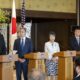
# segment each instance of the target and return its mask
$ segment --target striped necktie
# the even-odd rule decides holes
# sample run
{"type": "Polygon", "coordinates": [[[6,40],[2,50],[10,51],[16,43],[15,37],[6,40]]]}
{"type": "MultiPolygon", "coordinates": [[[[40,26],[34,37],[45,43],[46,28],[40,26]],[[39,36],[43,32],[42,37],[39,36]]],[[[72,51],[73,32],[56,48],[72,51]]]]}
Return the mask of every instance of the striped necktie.
{"type": "Polygon", "coordinates": [[[24,39],[22,39],[21,44],[21,48],[23,51],[24,45],[24,39]]]}
{"type": "Polygon", "coordinates": [[[79,46],[80,44],[80,36],[79,38],[79,46]]]}

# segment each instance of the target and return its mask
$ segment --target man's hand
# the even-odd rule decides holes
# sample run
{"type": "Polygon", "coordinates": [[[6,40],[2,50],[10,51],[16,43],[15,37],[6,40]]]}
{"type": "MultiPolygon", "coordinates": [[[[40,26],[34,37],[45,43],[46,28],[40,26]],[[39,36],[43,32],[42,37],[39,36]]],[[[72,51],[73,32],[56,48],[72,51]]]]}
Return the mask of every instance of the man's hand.
{"type": "Polygon", "coordinates": [[[18,58],[18,61],[22,63],[25,62],[25,59],[18,58]]]}

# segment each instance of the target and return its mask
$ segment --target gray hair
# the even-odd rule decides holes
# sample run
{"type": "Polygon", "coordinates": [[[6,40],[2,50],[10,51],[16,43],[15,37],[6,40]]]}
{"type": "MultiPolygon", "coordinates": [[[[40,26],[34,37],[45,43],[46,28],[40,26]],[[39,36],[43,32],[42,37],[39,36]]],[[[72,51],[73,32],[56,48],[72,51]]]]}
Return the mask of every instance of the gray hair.
{"type": "Polygon", "coordinates": [[[46,78],[45,74],[40,70],[34,69],[29,73],[28,78],[28,80],[45,80],[45,76],[46,78]],[[37,71],[38,73],[39,71],[39,76],[38,74],[35,78],[33,75],[35,74],[33,73],[37,71]]]}

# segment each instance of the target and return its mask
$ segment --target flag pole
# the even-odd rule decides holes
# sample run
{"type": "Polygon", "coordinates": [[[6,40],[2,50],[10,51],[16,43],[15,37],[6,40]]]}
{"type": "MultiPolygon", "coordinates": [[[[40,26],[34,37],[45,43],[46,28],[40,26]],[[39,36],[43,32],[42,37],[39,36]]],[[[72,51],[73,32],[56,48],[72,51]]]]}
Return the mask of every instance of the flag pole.
{"type": "Polygon", "coordinates": [[[77,0],[77,9],[76,7],[77,11],[77,26],[80,26],[80,10],[79,3],[80,5],[80,0],[77,0]]]}
{"type": "Polygon", "coordinates": [[[23,28],[25,24],[26,15],[25,4],[25,0],[22,0],[22,5],[21,16],[21,24],[23,28]]]}
{"type": "Polygon", "coordinates": [[[10,46],[9,44],[10,50],[9,48],[10,51],[8,52],[12,53],[13,51],[13,47],[15,39],[17,39],[17,33],[16,20],[16,11],[15,4],[15,0],[13,0],[12,3],[12,15],[10,28],[10,46]]]}

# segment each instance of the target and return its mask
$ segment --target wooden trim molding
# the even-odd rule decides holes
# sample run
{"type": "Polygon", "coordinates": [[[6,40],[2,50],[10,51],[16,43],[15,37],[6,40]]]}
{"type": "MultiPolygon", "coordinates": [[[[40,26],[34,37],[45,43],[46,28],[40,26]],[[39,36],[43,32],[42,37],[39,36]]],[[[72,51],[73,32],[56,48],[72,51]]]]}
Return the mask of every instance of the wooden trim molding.
{"type": "Polygon", "coordinates": [[[54,19],[52,18],[59,19],[76,19],[76,17],[75,13],[67,13],[57,12],[53,12],[41,11],[27,11],[27,16],[32,17],[47,18],[49,18],[54,19]]]}
{"type": "MultiPolygon", "coordinates": [[[[42,11],[28,10],[26,10],[26,15],[27,17],[36,18],[44,18],[57,19],[76,19],[76,13],[68,13],[58,12],[54,12],[42,11]]],[[[17,16],[20,17],[21,15],[21,10],[17,9],[17,16]]],[[[11,9],[4,9],[10,11],[11,13],[11,9]]]]}

